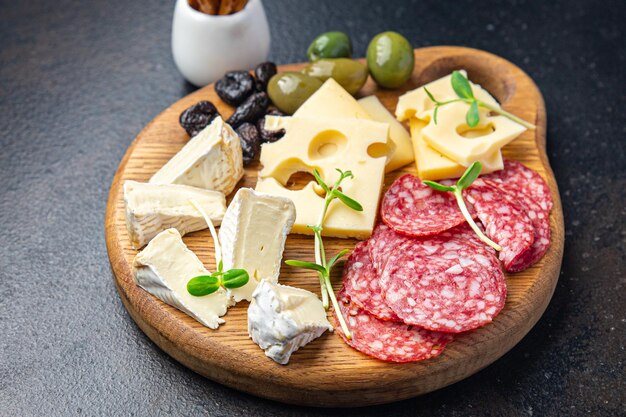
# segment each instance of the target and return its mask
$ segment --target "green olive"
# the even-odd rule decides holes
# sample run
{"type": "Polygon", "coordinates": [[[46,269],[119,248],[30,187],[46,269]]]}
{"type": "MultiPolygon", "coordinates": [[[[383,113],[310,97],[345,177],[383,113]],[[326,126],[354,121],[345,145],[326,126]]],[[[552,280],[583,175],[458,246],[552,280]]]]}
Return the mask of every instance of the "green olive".
{"type": "Polygon", "coordinates": [[[320,35],[311,43],[307,51],[308,60],[312,62],[325,58],[337,58],[346,57],[348,58],[352,56],[352,46],[350,38],[343,32],[334,31],[332,32],[327,32],[320,35]]]}
{"type": "Polygon", "coordinates": [[[270,79],[267,89],[268,94],[274,105],[287,114],[293,114],[300,106],[306,100],[321,87],[322,83],[319,79],[297,72],[283,72],[275,75],[270,79]]]}
{"type": "Polygon", "coordinates": [[[411,45],[406,38],[395,32],[384,32],[375,36],[370,43],[367,50],[367,59],[369,71],[376,83],[382,87],[391,88],[396,88],[402,85],[411,77],[414,67],[414,52],[411,45]]]}
{"type": "Polygon", "coordinates": [[[352,95],[356,94],[366,82],[368,75],[368,71],[367,66],[363,63],[346,58],[336,58],[334,59],[322,59],[309,64],[302,70],[302,73],[319,79],[325,82],[328,78],[332,78],[336,81],[347,91],[352,95]]]}

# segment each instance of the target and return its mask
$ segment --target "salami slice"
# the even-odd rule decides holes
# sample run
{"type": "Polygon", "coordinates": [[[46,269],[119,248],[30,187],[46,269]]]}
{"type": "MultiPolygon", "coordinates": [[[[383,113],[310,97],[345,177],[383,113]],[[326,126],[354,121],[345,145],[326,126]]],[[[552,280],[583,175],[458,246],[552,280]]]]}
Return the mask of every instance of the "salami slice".
{"type": "Polygon", "coordinates": [[[381,208],[381,215],[383,222],[397,232],[409,236],[427,236],[437,234],[464,222],[465,220],[452,193],[436,191],[423,184],[420,179],[412,175],[408,174],[397,179],[384,195],[381,208]]]}
{"type": "Polygon", "coordinates": [[[474,207],[478,217],[484,226],[486,235],[502,247],[498,257],[503,263],[506,270],[510,270],[511,266],[517,262],[530,248],[534,241],[535,233],[533,225],[520,204],[515,198],[492,183],[478,179],[466,190],[465,197],[474,207]]]}
{"type": "Polygon", "coordinates": [[[514,160],[505,160],[504,165],[504,169],[481,177],[481,178],[490,180],[496,183],[502,188],[522,201],[530,201],[536,204],[547,213],[551,210],[553,203],[551,194],[547,184],[543,178],[535,171],[514,160]]]}
{"type": "Polygon", "coordinates": [[[486,246],[471,242],[465,236],[440,236],[413,240],[405,243],[397,248],[390,254],[380,279],[380,283],[386,303],[405,323],[422,327],[429,330],[457,333],[478,328],[492,321],[504,306],[506,295],[506,287],[505,278],[499,263],[492,250],[486,246]]]}
{"type": "Polygon", "coordinates": [[[393,249],[411,238],[399,234],[389,227],[384,224],[378,224],[375,228],[369,240],[368,249],[372,264],[377,274],[380,274],[389,255],[393,249]]]}
{"type": "MultiPolygon", "coordinates": [[[[548,249],[550,245],[550,239],[551,233],[549,219],[549,213],[544,210],[541,206],[530,198],[518,199],[518,202],[521,206],[524,212],[530,220],[534,229],[534,240],[532,246],[506,269],[510,272],[519,272],[528,268],[541,259],[548,249]]],[[[491,183],[491,181],[485,180],[486,183],[491,183]]],[[[495,187],[499,184],[492,183],[495,187]]],[[[502,190],[505,194],[508,191],[502,190]]]]}
{"type": "Polygon", "coordinates": [[[386,305],[381,292],[378,275],[373,266],[369,255],[368,246],[372,243],[369,241],[365,241],[358,244],[350,256],[344,268],[344,273],[343,280],[346,293],[352,300],[357,305],[376,317],[382,320],[401,321],[393,311],[386,305]]]}
{"type": "Polygon", "coordinates": [[[380,320],[359,307],[348,297],[342,288],[338,295],[339,305],[352,334],[352,338],[348,340],[342,331],[336,316],[336,312],[332,315],[336,331],[339,335],[348,345],[361,352],[373,357],[384,361],[399,362],[411,362],[423,360],[440,355],[446,344],[452,340],[452,335],[438,332],[433,332],[399,323],[380,320]]]}

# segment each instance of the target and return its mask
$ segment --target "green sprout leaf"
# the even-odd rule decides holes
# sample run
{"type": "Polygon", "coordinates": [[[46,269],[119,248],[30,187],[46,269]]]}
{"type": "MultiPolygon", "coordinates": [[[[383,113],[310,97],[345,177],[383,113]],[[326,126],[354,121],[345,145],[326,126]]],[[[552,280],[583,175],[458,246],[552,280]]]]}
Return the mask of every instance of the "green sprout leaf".
{"type": "Polygon", "coordinates": [[[346,255],[349,251],[348,249],[344,249],[338,253],[328,262],[327,267],[328,271],[330,271],[333,266],[337,261],[337,260],[346,255]]]}
{"type": "Polygon", "coordinates": [[[215,292],[219,289],[220,285],[220,279],[216,277],[212,276],[205,275],[201,275],[193,278],[187,283],[187,289],[190,294],[198,297],[208,295],[215,292]]]}
{"type": "Polygon", "coordinates": [[[452,186],[446,186],[442,184],[435,182],[427,180],[424,180],[423,183],[429,187],[434,189],[438,191],[447,192],[453,192],[456,188],[452,186]]]}
{"type": "Polygon", "coordinates": [[[480,120],[480,115],[478,107],[478,104],[476,100],[472,101],[472,102],[468,111],[466,114],[466,122],[469,127],[473,128],[477,126],[480,120]]]}
{"type": "Polygon", "coordinates": [[[424,89],[426,93],[430,100],[437,104],[439,103],[434,97],[432,93],[431,93],[425,86],[424,89]]]}
{"type": "Polygon", "coordinates": [[[476,161],[469,166],[461,177],[457,182],[456,187],[463,190],[469,187],[478,177],[482,169],[482,165],[480,161],[476,161]]]}
{"type": "Polygon", "coordinates": [[[330,191],[328,185],[323,181],[319,172],[317,169],[314,169],[313,174],[317,182],[323,190],[327,193],[330,191]]]}
{"type": "Polygon", "coordinates": [[[454,71],[451,77],[451,81],[452,87],[458,97],[465,99],[473,99],[474,97],[471,86],[467,78],[463,76],[463,74],[458,71],[454,71]]]}
{"type": "Polygon", "coordinates": [[[249,279],[249,275],[247,271],[243,269],[232,269],[224,273],[222,280],[223,284],[222,285],[226,288],[232,289],[233,288],[238,288],[243,286],[248,283],[249,279]]]}
{"type": "Polygon", "coordinates": [[[342,202],[347,206],[352,209],[356,211],[363,211],[363,208],[361,204],[355,200],[342,193],[341,191],[337,190],[333,190],[333,194],[342,202]]]}
{"type": "Polygon", "coordinates": [[[323,274],[326,274],[326,269],[324,266],[311,262],[296,260],[287,260],[284,262],[288,265],[305,269],[312,270],[319,272],[323,274]]]}

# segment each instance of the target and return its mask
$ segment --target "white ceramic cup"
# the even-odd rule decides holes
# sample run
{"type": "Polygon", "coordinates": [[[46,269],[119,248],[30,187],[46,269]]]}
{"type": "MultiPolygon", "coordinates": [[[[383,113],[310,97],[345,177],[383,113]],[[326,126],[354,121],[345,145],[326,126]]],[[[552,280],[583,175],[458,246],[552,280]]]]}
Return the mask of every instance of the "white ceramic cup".
{"type": "Polygon", "coordinates": [[[205,14],[194,9],[189,5],[187,0],[177,0],[174,12],[172,30],[172,50],[175,63],[182,75],[190,82],[198,86],[203,86],[213,82],[222,77],[225,72],[233,70],[249,70],[258,64],[267,60],[270,46],[270,34],[267,20],[261,0],[249,0],[244,9],[234,14],[222,16],[205,14]]]}

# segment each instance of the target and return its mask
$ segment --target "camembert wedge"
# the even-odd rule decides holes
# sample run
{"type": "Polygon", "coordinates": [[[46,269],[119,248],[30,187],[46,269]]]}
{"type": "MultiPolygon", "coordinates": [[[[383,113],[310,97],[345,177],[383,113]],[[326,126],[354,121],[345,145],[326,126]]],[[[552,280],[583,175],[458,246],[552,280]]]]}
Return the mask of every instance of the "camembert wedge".
{"type": "Polygon", "coordinates": [[[210,275],[196,255],[183,243],[180,233],[173,228],[162,232],[152,239],[143,251],[137,254],[133,262],[134,277],[137,284],[151,294],[168,304],[184,312],[209,328],[215,329],[225,321],[220,317],[227,313],[227,309],[231,304],[231,299],[227,291],[220,287],[217,292],[201,297],[197,297],[189,294],[186,287],[189,280],[194,277],[201,275],[210,275]]]}
{"type": "Polygon", "coordinates": [[[219,117],[216,117],[211,124],[195,136],[150,179],[150,183],[163,184],[182,184],[222,192],[227,195],[231,193],[244,173],[243,166],[242,151],[239,137],[235,131],[219,117]]]}
{"type": "Polygon", "coordinates": [[[264,279],[276,283],[278,279],[285,242],[295,220],[296,216],[296,210],[292,201],[286,198],[257,192],[248,188],[241,188],[235,195],[225,214],[219,233],[219,238],[222,249],[222,257],[225,270],[236,268],[245,269],[249,275],[249,282],[242,287],[230,290],[236,302],[243,300],[251,300],[252,294],[260,281],[264,279]]]}
{"type": "Polygon", "coordinates": [[[225,197],[222,192],[175,184],[160,184],[144,183],[128,180],[124,184],[124,198],[127,228],[132,246],[137,250],[142,247],[161,231],[171,228],[177,229],[181,235],[206,228],[206,222],[198,211],[189,201],[194,200],[200,204],[216,226],[220,224],[226,210],[225,197]]]}
{"type": "Polygon", "coordinates": [[[253,294],[251,303],[248,309],[248,328],[249,334],[253,341],[263,349],[268,357],[280,364],[287,364],[292,353],[322,335],[325,331],[333,329],[326,316],[326,312],[319,298],[314,294],[303,289],[281,285],[263,280],[257,287],[253,294]]]}

